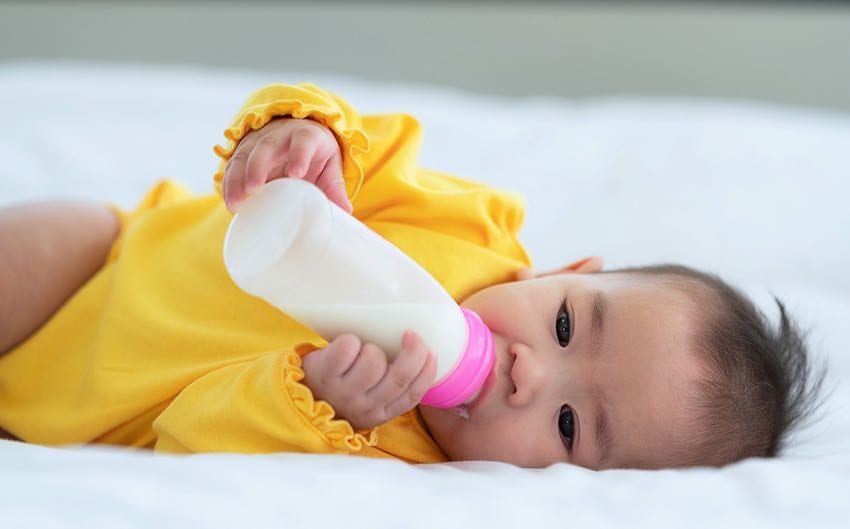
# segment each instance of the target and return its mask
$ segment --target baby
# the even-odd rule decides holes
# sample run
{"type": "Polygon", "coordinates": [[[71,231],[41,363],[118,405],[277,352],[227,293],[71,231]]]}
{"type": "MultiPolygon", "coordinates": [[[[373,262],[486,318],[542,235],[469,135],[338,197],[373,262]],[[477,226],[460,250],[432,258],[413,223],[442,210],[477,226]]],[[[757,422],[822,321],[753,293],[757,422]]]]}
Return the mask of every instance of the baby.
{"type": "Polygon", "coordinates": [[[531,468],[566,462],[594,469],[724,465],[744,458],[776,456],[788,431],[812,410],[822,377],[813,376],[803,340],[780,302],[777,329],[742,295],[717,277],[681,266],[666,265],[604,271],[601,258],[589,256],[551,272],[536,273],[516,236],[522,223],[522,203],[515,195],[417,167],[420,125],[408,115],[361,116],[342,99],[313,85],[272,86],[253,93],[226,133],[231,146],[215,150],[224,160],[214,179],[219,196],[194,197],[173,183],[163,182],[150,191],[136,211],[70,203],[26,205],[0,210],[0,322],[0,435],[43,444],[103,443],[152,448],[168,452],[309,452],[391,457],[416,463],[456,460],[497,460],[531,468]],[[418,261],[464,306],[476,311],[494,334],[496,361],[484,387],[463,418],[452,411],[417,404],[436,376],[435,358],[415,332],[407,331],[393,362],[376,346],[347,334],[328,343],[302,325],[234,287],[224,269],[220,252],[227,224],[246,196],[269,181],[284,176],[312,181],[333,201],[418,261]]]}

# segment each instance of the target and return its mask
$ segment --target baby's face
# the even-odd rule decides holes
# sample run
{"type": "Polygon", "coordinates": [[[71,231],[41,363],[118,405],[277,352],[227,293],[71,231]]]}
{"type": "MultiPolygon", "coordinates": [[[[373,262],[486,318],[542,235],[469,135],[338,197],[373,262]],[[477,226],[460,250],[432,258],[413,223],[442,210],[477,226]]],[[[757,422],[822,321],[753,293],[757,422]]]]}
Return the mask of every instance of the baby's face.
{"type": "Polygon", "coordinates": [[[690,331],[694,328],[698,312],[684,293],[637,274],[603,274],[564,273],[490,287],[471,296],[461,304],[477,312],[495,335],[495,366],[479,396],[470,404],[468,420],[452,411],[420,406],[424,418],[434,438],[452,460],[499,460],[526,467],[541,467],[557,462],[567,462],[590,468],[657,468],[667,466],[671,449],[685,439],[692,424],[695,382],[702,375],[701,366],[689,348],[690,331]]]}

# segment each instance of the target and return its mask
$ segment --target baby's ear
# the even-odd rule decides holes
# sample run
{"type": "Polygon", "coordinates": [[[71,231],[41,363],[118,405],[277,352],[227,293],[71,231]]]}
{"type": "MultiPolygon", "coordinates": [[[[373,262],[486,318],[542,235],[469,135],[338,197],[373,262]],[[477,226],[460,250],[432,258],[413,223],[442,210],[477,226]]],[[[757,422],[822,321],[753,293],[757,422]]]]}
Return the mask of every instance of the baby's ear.
{"type": "Polygon", "coordinates": [[[577,261],[573,262],[562,269],[561,272],[588,273],[592,273],[599,272],[603,269],[604,263],[602,258],[598,256],[589,256],[577,261]]]}
{"type": "Polygon", "coordinates": [[[569,264],[559,269],[534,274],[530,269],[526,268],[519,271],[517,275],[518,280],[528,279],[534,277],[542,277],[564,273],[594,273],[602,270],[604,265],[602,257],[596,256],[590,256],[569,264]]]}

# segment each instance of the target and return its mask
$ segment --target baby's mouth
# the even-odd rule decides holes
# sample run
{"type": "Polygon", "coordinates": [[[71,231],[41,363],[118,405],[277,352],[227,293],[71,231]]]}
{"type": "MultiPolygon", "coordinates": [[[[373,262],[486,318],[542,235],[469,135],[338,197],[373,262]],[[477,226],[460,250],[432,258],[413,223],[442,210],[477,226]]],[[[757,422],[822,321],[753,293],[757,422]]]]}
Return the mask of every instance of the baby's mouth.
{"type": "Polygon", "coordinates": [[[510,353],[507,349],[500,349],[498,339],[496,345],[497,353],[496,362],[478,394],[473,400],[466,404],[454,409],[455,413],[463,417],[468,419],[470,413],[474,413],[476,409],[486,401],[494,397],[490,394],[495,391],[501,395],[502,391],[510,390],[512,392],[505,395],[508,396],[516,392],[516,387],[511,376],[511,371],[516,357],[510,353]]]}

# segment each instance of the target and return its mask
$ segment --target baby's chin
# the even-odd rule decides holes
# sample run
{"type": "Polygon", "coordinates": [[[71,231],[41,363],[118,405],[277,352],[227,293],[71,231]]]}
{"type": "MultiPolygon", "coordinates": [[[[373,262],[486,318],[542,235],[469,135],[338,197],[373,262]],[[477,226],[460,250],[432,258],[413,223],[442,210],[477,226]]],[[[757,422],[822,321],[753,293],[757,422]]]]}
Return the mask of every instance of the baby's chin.
{"type": "Polygon", "coordinates": [[[452,436],[458,434],[458,428],[462,428],[468,420],[458,414],[456,410],[452,408],[438,408],[420,404],[418,408],[422,417],[429,434],[434,438],[441,447],[445,444],[449,444],[452,436]]]}
{"type": "Polygon", "coordinates": [[[418,408],[427,428],[432,435],[436,433],[441,433],[446,424],[460,418],[452,409],[439,408],[420,404],[418,408]]]}
{"type": "Polygon", "coordinates": [[[420,405],[419,410],[424,420],[427,431],[444,453],[452,460],[456,460],[467,459],[456,444],[460,432],[458,428],[462,429],[466,420],[458,415],[451,409],[443,409],[420,405]]]}

